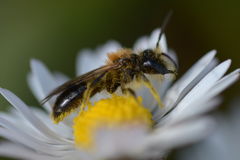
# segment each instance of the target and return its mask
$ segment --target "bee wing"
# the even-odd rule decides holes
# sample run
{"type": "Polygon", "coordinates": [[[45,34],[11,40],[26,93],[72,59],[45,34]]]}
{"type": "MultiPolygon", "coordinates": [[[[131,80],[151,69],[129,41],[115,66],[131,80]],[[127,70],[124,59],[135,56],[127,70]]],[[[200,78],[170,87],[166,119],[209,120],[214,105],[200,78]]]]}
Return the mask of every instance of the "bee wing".
{"type": "Polygon", "coordinates": [[[48,96],[41,101],[41,104],[43,104],[49,100],[54,96],[64,91],[70,87],[72,87],[78,85],[83,82],[86,82],[95,78],[104,73],[109,71],[110,70],[119,68],[119,64],[111,64],[103,66],[91,71],[84,74],[61,85],[48,94],[48,96]]]}

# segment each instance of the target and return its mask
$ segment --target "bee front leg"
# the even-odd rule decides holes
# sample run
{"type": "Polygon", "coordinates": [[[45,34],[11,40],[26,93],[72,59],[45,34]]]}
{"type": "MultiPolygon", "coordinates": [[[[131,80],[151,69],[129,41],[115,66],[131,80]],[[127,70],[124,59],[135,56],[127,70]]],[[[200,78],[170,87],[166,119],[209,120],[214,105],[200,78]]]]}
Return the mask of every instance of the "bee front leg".
{"type": "Polygon", "coordinates": [[[138,99],[136,94],[134,90],[130,88],[125,88],[125,86],[123,85],[121,85],[121,90],[123,94],[132,96],[132,98],[133,96],[135,100],[138,104],[139,103],[140,106],[141,104],[141,100],[138,99]]]}
{"type": "Polygon", "coordinates": [[[121,86],[121,90],[123,94],[128,94],[136,98],[137,97],[135,92],[133,92],[135,91],[130,88],[126,88],[123,86],[121,86]]]}
{"type": "Polygon", "coordinates": [[[137,79],[142,82],[143,82],[143,83],[150,91],[152,95],[157,102],[160,107],[163,108],[164,108],[164,104],[163,104],[159,94],[153,86],[149,79],[143,74],[140,74],[142,75],[137,78],[137,79]]]}

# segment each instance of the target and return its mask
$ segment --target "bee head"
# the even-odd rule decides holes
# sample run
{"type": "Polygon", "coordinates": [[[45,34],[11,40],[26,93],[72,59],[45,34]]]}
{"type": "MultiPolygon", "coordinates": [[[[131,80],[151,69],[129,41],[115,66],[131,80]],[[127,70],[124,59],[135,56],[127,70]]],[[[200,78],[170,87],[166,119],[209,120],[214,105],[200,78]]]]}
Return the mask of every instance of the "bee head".
{"type": "Polygon", "coordinates": [[[159,54],[155,53],[155,51],[150,49],[146,49],[140,54],[141,58],[141,69],[144,73],[149,74],[176,74],[177,72],[177,66],[173,59],[166,54],[163,53],[159,54]]]}

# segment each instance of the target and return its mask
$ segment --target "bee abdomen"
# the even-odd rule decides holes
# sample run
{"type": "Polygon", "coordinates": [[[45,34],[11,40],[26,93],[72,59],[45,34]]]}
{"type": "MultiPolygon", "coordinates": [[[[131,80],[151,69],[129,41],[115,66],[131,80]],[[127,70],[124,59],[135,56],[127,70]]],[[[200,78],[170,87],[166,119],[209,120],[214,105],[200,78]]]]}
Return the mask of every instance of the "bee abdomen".
{"type": "Polygon", "coordinates": [[[83,96],[84,93],[87,88],[87,86],[85,83],[77,86],[72,87],[66,90],[58,96],[55,103],[53,107],[53,111],[52,116],[55,122],[59,122],[60,121],[69,114],[81,104],[83,96]]]}

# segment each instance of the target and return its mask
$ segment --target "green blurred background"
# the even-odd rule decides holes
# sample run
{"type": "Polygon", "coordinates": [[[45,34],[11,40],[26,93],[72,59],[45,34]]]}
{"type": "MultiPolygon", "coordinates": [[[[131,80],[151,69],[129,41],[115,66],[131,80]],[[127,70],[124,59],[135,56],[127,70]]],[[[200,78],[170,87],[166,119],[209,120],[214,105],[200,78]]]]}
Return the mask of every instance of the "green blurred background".
{"type": "MultiPolygon", "coordinates": [[[[124,1],[105,0],[85,1],[30,1],[20,0],[10,1],[0,0],[0,86],[11,90],[23,99],[27,104],[38,105],[38,104],[30,92],[26,82],[26,76],[29,71],[29,59],[36,58],[42,61],[52,70],[58,70],[72,77],[74,76],[75,62],[76,55],[80,49],[88,47],[94,48],[110,39],[114,39],[118,41],[126,47],[131,47],[136,39],[140,36],[148,34],[154,29],[160,26],[164,16],[171,8],[175,12],[168,27],[166,32],[169,46],[176,51],[180,60],[180,74],[184,73],[193,63],[209,50],[217,48],[219,60],[223,60],[229,58],[233,60],[232,70],[240,66],[240,46],[239,42],[240,32],[240,2],[236,0],[221,1],[215,0],[204,0],[198,1],[184,0],[180,1],[170,0],[150,0],[146,1],[140,0],[124,1]]],[[[240,96],[240,92],[239,82],[224,93],[225,99],[223,106],[227,106],[233,97],[240,96]]],[[[1,96],[0,101],[2,111],[8,104],[1,96]]]]}

